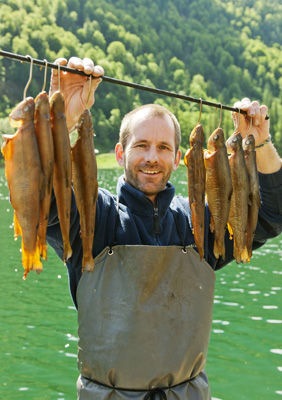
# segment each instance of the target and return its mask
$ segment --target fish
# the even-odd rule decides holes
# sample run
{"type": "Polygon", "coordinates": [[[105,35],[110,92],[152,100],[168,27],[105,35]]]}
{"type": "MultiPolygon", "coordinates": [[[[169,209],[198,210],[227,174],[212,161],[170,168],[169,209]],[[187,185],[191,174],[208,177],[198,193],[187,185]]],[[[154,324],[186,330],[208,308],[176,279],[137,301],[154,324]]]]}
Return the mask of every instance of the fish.
{"type": "Polygon", "coordinates": [[[229,162],[231,174],[233,190],[231,198],[231,203],[228,221],[228,229],[230,234],[230,238],[233,238],[233,255],[237,263],[246,262],[249,260],[246,242],[246,238],[248,218],[248,209],[250,189],[248,173],[245,161],[242,145],[242,137],[240,133],[236,131],[227,141],[227,147],[231,153],[229,156],[229,162]]]}
{"type": "Polygon", "coordinates": [[[204,242],[205,220],[205,185],[206,173],[204,161],[203,145],[205,137],[202,125],[198,123],[191,132],[189,140],[190,145],[190,149],[188,149],[184,157],[184,162],[187,168],[188,188],[188,196],[191,212],[193,231],[195,241],[201,260],[204,256],[204,242]]]}
{"type": "Polygon", "coordinates": [[[94,270],[94,261],[92,251],[95,228],[96,204],[98,193],[97,168],[96,158],[93,138],[94,134],[92,123],[91,114],[87,108],[81,115],[76,126],[78,134],[76,142],[71,146],[73,187],[75,196],[76,203],[80,217],[80,232],[82,243],[83,252],[82,267],[82,272],[86,271],[90,272],[94,270]]]}
{"type": "Polygon", "coordinates": [[[210,212],[210,229],[214,234],[214,244],[213,251],[214,255],[217,259],[221,256],[225,260],[225,233],[229,214],[232,191],[231,175],[226,146],[225,145],[225,139],[223,130],[219,127],[210,135],[207,145],[208,149],[204,151],[204,158],[206,170],[206,189],[207,201],[210,212]]]}
{"type": "Polygon", "coordinates": [[[42,192],[42,199],[40,203],[40,217],[38,233],[40,248],[40,254],[43,259],[47,261],[47,252],[46,235],[49,216],[51,199],[53,184],[54,156],[54,150],[52,133],[51,129],[50,110],[49,98],[47,93],[44,91],[39,93],[35,100],[34,123],[40,158],[43,175],[44,176],[42,192]]]}
{"type": "Polygon", "coordinates": [[[248,173],[250,188],[249,202],[248,211],[248,218],[246,239],[246,243],[248,254],[249,262],[252,256],[252,246],[254,234],[257,225],[259,208],[260,208],[261,202],[259,187],[258,175],[256,161],[255,140],[253,135],[249,134],[243,141],[243,148],[246,165],[248,173]]]}
{"type": "Polygon", "coordinates": [[[40,257],[40,252],[38,238],[38,231],[39,223],[41,191],[43,178],[38,147],[34,125],[34,99],[31,97],[27,97],[15,107],[9,115],[9,119],[11,126],[19,129],[12,135],[3,135],[4,141],[1,150],[5,160],[5,173],[9,189],[11,204],[14,210],[14,235],[15,239],[20,235],[22,238],[21,244],[22,256],[22,265],[24,269],[24,274],[23,279],[26,279],[28,273],[33,269],[40,273],[43,269],[40,257]]]}
{"type": "Polygon", "coordinates": [[[62,257],[64,264],[72,255],[71,245],[69,240],[70,226],[71,198],[72,198],[71,177],[72,172],[71,168],[71,153],[69,133],[67,127],[65,113],[65,104],[63,95],[60,91],[56,91],[50,98],[50,108],[51,126],[54,148],[54,159],[53,182],[53,187],[57,205],[58,215],[63,241],[63,252],[62,257]]]}

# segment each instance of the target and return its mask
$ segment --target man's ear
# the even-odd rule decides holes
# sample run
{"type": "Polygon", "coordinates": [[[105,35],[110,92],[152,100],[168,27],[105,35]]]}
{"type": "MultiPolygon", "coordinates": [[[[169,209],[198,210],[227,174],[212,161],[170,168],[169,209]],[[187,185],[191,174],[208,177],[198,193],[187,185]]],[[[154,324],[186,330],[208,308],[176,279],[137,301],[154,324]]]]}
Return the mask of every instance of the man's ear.
{"type": "Polygon", "coordinates": [[[120,166],[124,166],[124,154],[123,147],[121,143],[117,143],[115,149],[115,153],[116,159],[117,161],[120,166]]]}
{"type": "Polygon", "coordinates": [[[180,162],[181,158],[181,151],[179,148],[178,150],[175,157],[174,165],[173,170],[176,170],[180,162]]]}

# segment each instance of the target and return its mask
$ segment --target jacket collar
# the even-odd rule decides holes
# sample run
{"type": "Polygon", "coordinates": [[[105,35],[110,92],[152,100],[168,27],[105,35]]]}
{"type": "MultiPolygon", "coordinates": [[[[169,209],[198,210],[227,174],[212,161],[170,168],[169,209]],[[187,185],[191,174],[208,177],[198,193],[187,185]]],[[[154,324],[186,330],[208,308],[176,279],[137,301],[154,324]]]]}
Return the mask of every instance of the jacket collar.
{"type": "MultiPolygon", "coordinates": [[[[125,182],[124,176],[121,176],[118,181],[117,188],[117,194],[120,203],[126,205],[134,214],[146,216],[151,216],[154,210],[154,206],[151,200],[146,197],[144,193],[125,182]]],[[[173,185],[168,181],[166,188],[157,195],[158,212],[160,216],[165,215],[175,194],[175,189],[173,185]]]]}

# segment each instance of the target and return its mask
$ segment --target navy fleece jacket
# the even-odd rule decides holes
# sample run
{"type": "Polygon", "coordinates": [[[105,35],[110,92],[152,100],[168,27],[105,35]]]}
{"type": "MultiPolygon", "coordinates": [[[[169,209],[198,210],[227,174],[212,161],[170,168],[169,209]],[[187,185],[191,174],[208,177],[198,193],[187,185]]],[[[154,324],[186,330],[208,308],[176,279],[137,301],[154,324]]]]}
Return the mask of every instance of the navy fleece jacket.
{"type": "MultiPolygon", "coordinates": [[[[194,238],[192,233],[191,214],[188,199],[180,196],[174,196],[175,190],[171,183],[168,183],[166,189],[157,195],[157,211],[154,207],[152,202],[141,192],[125,182],[123,177],[119,178],[116,196],[104,189],[99,189],[96,213],[95,238],[93,245],[93,254],[95,258],[105,247],[115,244],[144,245],[157,245],[161,246],[174,245],[195,245],[194,238]],[[117,214],[117,196],[119,197],[119,213],[117,214]]],[[[282,169],[276,173],[265,175],[259,174],[261,197],[262,201],[253,247],[255,249],[261,246],[269,238],[277,236],[282,230],[282,169]]],[[[70,240],[73,251],[71,259],[67,261],[69,276],[70,289],[73,300],[76,306],[76,290],[81,275],[82,253],[82,245],[80,235],[79,215],[75,204],[75,200],[73,195],[72,202],[70,240]]],[[[229,239],[229,235],[226,231],[226,254],[225,261],[221,258],[215,259],[213,252],[214,237],[209,228],[210,213],[206,206],[205,259],[214,270],[218,270],[233,260],[233,241],[229,239]]],[[[51,206],[47,236],[47,241],[62,259],[63,245],[57,213],[55,197],[53,200],[51,206]]]]}

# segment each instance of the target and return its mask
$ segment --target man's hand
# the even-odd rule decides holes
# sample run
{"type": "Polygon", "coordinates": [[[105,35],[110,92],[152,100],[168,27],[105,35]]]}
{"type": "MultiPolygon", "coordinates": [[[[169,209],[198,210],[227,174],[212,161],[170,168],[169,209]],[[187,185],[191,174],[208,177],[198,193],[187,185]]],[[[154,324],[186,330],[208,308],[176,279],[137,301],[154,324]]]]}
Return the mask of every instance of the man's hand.
{"type": "MultiPolygon", "coordinates": [[[[55,64],[63,65],[72,68],[83,71],[90,76],[91,74],[91,79],[84,76],[62,71],[60,71],[60,88],[65,100],[65,110],[67,125],[70,132],[73,129],[83,111],[90,108],[94,103],[94,93],[99,84],[103,80],[98,78],[104,75],[104,69],[98,65],[95,66],[92,60],[88,58],[81,59],[76,57],[71,57],[68,63],[65,58],[58,58],[55,62],[55,64]]],[[[58,88],[59,81],[58,76],[58,71],[53,69],[52,71],[49,95],[51,96],[58,88]]]]}
{"type": "Polygon", "coordinates": [[[234,106],[236,108],[247,111],[247,115],[245,114],[240,114],[233,112],[232,116],[235,128],[240,132],[243,138],[249,133],[252,133],[255,139],[256,146],[261,144],[270,136],[269,129],[269,119],[265,119],[267,115],[268,109],[266,105],[261,105],[256,101],[251,102],[251,99],[245,98],[235,103],[234,106]]]}
{"type": "Polygon", "coordinates": [[[257,165],[258,171],[265,174],[273,173],[279,171],[281,167],[281,160],[273,144],[270,139],[271,138],[269,130],[270,124],[269,119],[265,119],[267,115],[268,109],[266,105],[261,105],[256,101],[251,102],[247,97],[234,104],[234,107],[247,111],[247,115],[245,114],[231,113],[236,131],[240,132],[243,138],[248,134],[253,134],[255,140],[257,165]]]}

